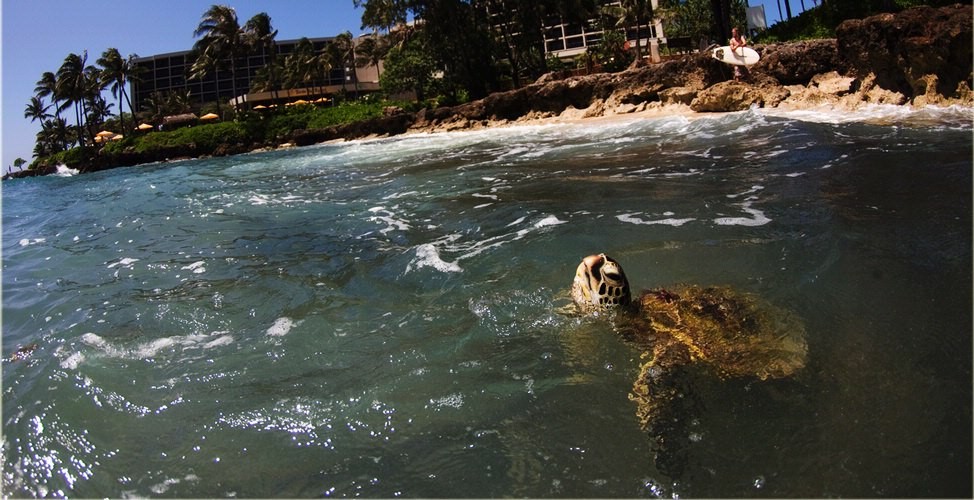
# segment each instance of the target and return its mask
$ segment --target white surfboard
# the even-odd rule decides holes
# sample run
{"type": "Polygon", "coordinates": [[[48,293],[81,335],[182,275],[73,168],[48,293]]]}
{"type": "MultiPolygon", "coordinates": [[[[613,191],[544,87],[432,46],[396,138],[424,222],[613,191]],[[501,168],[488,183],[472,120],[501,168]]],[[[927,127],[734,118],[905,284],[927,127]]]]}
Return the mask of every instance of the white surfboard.
{"type": "Polygon", "coordinates": [[[716,59],[722,62],[733,65],[744,66],[752,65],[758,62],[760,58],[759,54],[754,50],[748,47],[740,47],[733,52],[729,46],[723,46],[713,49],[712,56],[716,59]]]}

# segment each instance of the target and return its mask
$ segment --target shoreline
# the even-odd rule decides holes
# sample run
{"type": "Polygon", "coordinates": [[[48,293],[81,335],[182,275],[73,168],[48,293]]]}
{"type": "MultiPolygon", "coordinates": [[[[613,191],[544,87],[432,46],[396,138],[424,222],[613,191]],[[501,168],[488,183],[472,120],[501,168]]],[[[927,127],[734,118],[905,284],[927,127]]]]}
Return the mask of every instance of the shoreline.
{"type": "MultiPolygon", "coordinates": [[[[299,145],[289,140],[275,146],[258,146],[228,154],[206,154],[195,156],[180,156],[138,163],[113,165],[93,170],[80,171],[67,165],[48,167],[45,172],[23,171],[4,175],[3,180],[38,176],[59,175],[63,167],[83,173],[127,167],[174,164],[195,160],[282,151],[296,148],[401,137],[479,131],[522,126],[593,125],[676,117],[692,120],[743,112],[754,109],[772,116],[807,113],[838,114],[863,112],[871,109],[897,110],[908,113],[919,113],[929,110],[936,113],[954,110],[967,115],[971,120],[970,124],[974,128],[974,103],[962,102],[951,102],[944,104],[899,104],[863,102],[839,106],[823,103],[806,103],[788,102],[778,106],[768,107],[755,106],[743,110],[708,112],[695,111],[685,104],[667,104],[653,103],[644,109],[619,111],[613,110],[607,113],[591,114],[596,105],[581,109],[570,108],[561,113],[546,116],[528,115],[512,120],[490,120],[461,126],[451,123],[411,127],[400,133],[372,134],[349,137],[340,137],[299,145]]],[[[890,126],[897,124],[895,118],[903,114],[890,112],[875,117],[881,125],[890,126]]],[[[834,123],[862,122],[871,123],[867,117],[860,116],[844,120],[823,120],[834,123]]]]}
{"type": "MultiPolygon", "coordinates": [[[[803,105],[793,103],[771,107],[756,107],[735,111],[711,112],[698,112],[683,104],[670,104],[651,106],[644,110],[611,113],[589,116],[583,116],[588,109],[568,109],[563,114],[544,117],[528,116],[513,120],[490,121],[463,128],[448,125],[441,125],[412,128],[402,134],[394,135],[375,135],[344,139],[340,138],[320,142],[315,144],[335,144],[355,140],[381,139],[385,138],[423,134],[434,134],[485,130],[489,129],[522,126],[581,125],[657,119],[675,117],[680,117],[692,120],[744,112],[754,109],[769,116],[786,116],[790,114],[833,114],[837,115],[846,114],[851,117],[846,120],[825,120],[832,122],[857,122],[870,123],[874,120],[889,122],[883,124],[893,125],[894,115],[899,116],[924,112],[943,113],[954,111],[968,115],[974,129],[974,103],[953,102],[946,104],[924,104],[920,106],[909,104],[896,104],[862,103],[857,106],[839,107],[820,103],[803,105]],[[871,118],[860,114],[874,111],[888,111],[871,118]]],[[[285,148],[266,149],[270,151],[285,148]]]]}

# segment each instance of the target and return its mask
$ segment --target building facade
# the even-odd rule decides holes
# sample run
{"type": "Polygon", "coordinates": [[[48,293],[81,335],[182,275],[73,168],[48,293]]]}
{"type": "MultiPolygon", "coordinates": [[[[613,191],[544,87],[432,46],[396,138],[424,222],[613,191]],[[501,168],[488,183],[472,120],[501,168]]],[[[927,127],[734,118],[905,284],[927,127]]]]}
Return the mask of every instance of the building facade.
{"type": "MultiPolygon", "coordinates": [[[[595,18],[581,22],[569,21],[558,15],[553,15],[543,20],[544,52],[545,57],[553,56],[562,59],[571,59],[600,44],[604,33],[599,19],[595,18]]],[[[666,42],[661,19],[655,18],[645,24],[625,30],[625,36],[629,47],[635,47],[637,43],[642,48],[648,47],[666,42]]],[[[487,4],[488,16],[495,21],[498,16],[492,15],[491,8],[508,10],[514,8],[501,1],[487,4]]],[[[618,0],[601,0],[599,4],[600,8],[622,7],[622,2],[618,0]]],[[[658,0],[650,0],[654,12],[658,7],[658,0]]]]}
{"type": "MultiPolygon", "coordinates": [[[[190,70],[195,60],[195,55],[191,50],[138,58],[133,61],[140,72],[138,81],[132,83],[132,102],[136,112],[140,110],[143,102],[156,91],[163,94],[173,91],[184,93],[188,91],[193,104],[211,103],[220,100],[224,102],[248,93],[257,72],[266,66],[270,59],[270,55],[264,52],[252,54],[238,61],[235,78],[229,69],[224,69],[199,80],[189,79],[190,70]]],[[[351,86],[355,79],[345,68],[333,68],[325,81],[313,82],[313,85],[333,89],[351,86]]],[[[295,49],[300,40],[277,41],[277,59],[282,60],[295,49]]],[[[334,37],[323,37],[310,39],[316,51],[323,49],[334,37]]],[[[368,78],[368,71],[363,70],[363,76],[368,78]]]]}
{"type": "MultiPolygon", "coordinates": [[[[545,44],[545,54],[565,59],[574,57],[587,51],[589,47],[597,46],[601,41],[604,33],[596,19],[591,19],[584,23],[568,23],[556,15],[545,22],[544,32],[545,44]]],[[[634,26],[624,32],[625,36],[629,46],[648,47],[666,42],[661,21],[658,17],[646,24],[640,25],[637,30],[634,26]]],[[[601,3],[603,7],[621,7],[621,1],[603,0],[601,3]]],[[[650,0],[654,11],[658,8],[658,0],[650,0]]]]}

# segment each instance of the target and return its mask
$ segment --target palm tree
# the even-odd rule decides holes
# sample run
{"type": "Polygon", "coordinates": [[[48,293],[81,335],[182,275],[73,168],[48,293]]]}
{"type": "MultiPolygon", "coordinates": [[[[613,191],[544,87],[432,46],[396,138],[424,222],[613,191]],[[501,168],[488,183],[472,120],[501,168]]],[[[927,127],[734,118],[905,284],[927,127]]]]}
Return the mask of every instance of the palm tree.
{"type": "Polygon", "coordinates": [[[730,25],[731,21],[730,15],[731,9],[731,0],[710,0],[713,16],[716,26],[718,38],[722,43],[726,43],[729,39],[731,35],[731,29],[730,25]]]}
{"type": "MultiPolygon", "coordinates": [[[[188,70],[187,79],[202,81],[212,74],[217,74],[222,65],[220,60],[207,51],[199,54],[188,70]]],[[[214,83],[216,90],[216,101],[217,113],[222,115],[219,92],[219,83],[214,83]]],[[[200,102],[201,106],[206,102],[200,102]]],[[[201,101],[203,97],[201,93],[201,101]]]]}
{"type": "Polygon", "coordinates": [[[394,27],[398,25],[405,25],[407,18],[407,2],[404,0],[353,0],[353,3],[356,8],[365,8],[362,16],[362,28],[370,27],[376,30],[382,30],[389,32],[394,27]]]}
{"type": "Polygon", "coordinates": [[[30,100],[25,110],[24,115],[25,118],[30,118],[32,123],[35,121],[39,121],[43,124],[45,120],[53,116],[48,111],[51,106],[44,103],[40,97],[34,96],[30,100]]]}
{"type": "MultiPolygon", "coordinates": [[[[233,96],[237,96],[236,79],[236,63],[244,48],[242,33],[235,10],[231,7],[223,5],[212,5],[203,15],[194,33],[194,37],[201,38],[194,45],[194,49],[200,56],[210,59],[200,66],[193,65],[197,76],[204,77],[212,70],[217,70],[229,63],[233,96]]],[[[217,84],[217,100],[220,101],[219,88],[217,84]]]]}
{"type": "Polygon", "coordinates": [[[257,14],[247,21],[243,28],[243,41],[253,50],[260,50],[270,60],[276,59],[276,43],[275,39],[279,30],[274,30],[271,24],[271,18],[265,11],[257,14]]]}
{"type": "Polygon", "coordinates": [[[284,62],[284,69],[287,88],[311,87],[316,95],[317,83],[324,79],[332,67],[330,60],[326,53],[320,53],[316,51],[312,42],[306,38],[302,38],[286,58],[284,62]]]}
{"type": "Polygon", "coordinates": [[[85,144],[83,131],[84,119],[86,114],[85,105],[86,98],[89,94],[88,72],[86,72],[87,50],[81,55],[71,53],[64,60],[56,75],[57,85],[56,95],[65,102],[62,110],[73,105],[76,117],[76,125],[78,133],[78,144],[83,148],[85,144]]]}
{"type": "Polygon", "coordinates": [[[262,77],[264,91],[274,91],[274,101],[277,102],[277,92],[279,84],[279,66],[277,62],[277,49],[276,38],[278,31],[273,29],[270,16],[264,11],[254,16],[245,23],[243,30],[245,43],[254,52],[259,51],[264,56],[265,66],[258,74],[262,77]]]}
{"type": "Polygon", "coordinates": [[[116,48],[108,48],[96,62],[102,68],[101,75],[101,87],[104,88],[110,87],[112,94],[118,101],[120,127],[126,131],[123,116],[123,103],[128,100],[129,110],[133,109],[126,93],[126,83],[132,72],[133,65],[131,64],[134,56],[130,56],[129,59],[124,59],[116,48]]]}
{"type": "Polygon", "coordinates": [[[34,91],[36,96],[40,98],[46,97],[50,97],[55,111],[55,116],[60,116],[60,110],[58,105],[59,101],[57,95],[57,76],[52,72],[45,72],[36,84],[34,91]]]}
{"type": "Polygon", "coordinates": [[[357,47],[356,64],[365,67],[370,65],[375,66],[377,72],[377,76],[381,77],[379,64],[384,58],[389,49],[383,38],[380,38],[377,33],[373,33],[373,35],[362,40],[357,47]]]}
{"type": "Polygon", "coordinates": [[[623,14],[622,21],[626,27],[630,27],[634,26],[636,33],[636,60],[641,60],[641,40],[640,27],[644,24],[651,22],[653,15],[653,8],[650,0],[621,0],[621,6],[623,14]]]}
{"type": "Polygon", "coordinates": [[[83,108],[85,115],[86,130],[88,131],[88,137],[93,143],[96,134],[110,108],[107,104],[102,96],[103,85],[102,84],[102,71],[93,65],[89,65],[85,67],[84,73],[85,77],[84,84],[83,108]]]}
{"type": "Polygon", "coordinates": [[[65,150],[70,141],[69,138],[70,134],[69,127],[63,118],[58,117],[43,121],[41,130],[36,135],[34,156],[41,157],[45,156],[65,150]]]}
{"type": "Polygon", "coordinates": [[[107,118],[111,116],[111,109],[114,104],[108,102],[98,93],[89,99],[88,107],[88,113],[86,120],[90,134],[94,134],[96,129],[101,128],[107,118]]]}
{"type": "Polygon", "coordinates": [[[355,72],[355,46],[354,39],[351,33],[347,31],[336,36],[330,45],[332,49],[332,65],[343,68],[342,88],[344,92],[349,68],[351,71],[351,77],[353,78],[356,90],[356,96],[358,93],[358,81],[355,72]]]}

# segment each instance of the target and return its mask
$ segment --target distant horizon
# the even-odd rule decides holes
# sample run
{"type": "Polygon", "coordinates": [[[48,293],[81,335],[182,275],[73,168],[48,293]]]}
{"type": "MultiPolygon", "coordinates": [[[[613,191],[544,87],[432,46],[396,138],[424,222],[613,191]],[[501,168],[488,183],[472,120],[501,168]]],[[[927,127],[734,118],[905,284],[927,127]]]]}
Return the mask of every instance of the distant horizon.
{"type": "MultiPolygon", "coordinates": [[[[48,0],[40,9],[36,3],[3,0],[0,10],[0,39],[2,43],[2,63],[0,88],[2,116],[2,154],[3,172],[8,173],[17,157],[32,162],[35,137],[41,126],[23,117],[23,110],[31,98],[37,81],[45,71],[55,72],[68,54],[87,52],[90,64],[105,50],[114,46],[124,57],[133,54],[146,57],[189,50],[195,41],[192,34],[205,10],[218,1],[210,0],[171,0],[163,4],[145,1],[115,2],[92,0],[82,3],[69,0],[48,0]]],[[[280,40],[332,37],[349,30],[356,37],[368,31],[360,29],[362,9],[356,9],[351,0],[290,0],[285,3],[272,3],[260,0],[236,0],[225,3],[235,8],[241,24],[259,12],[268,12],[280,40]]],[[[769,26],[779,21],[776,0],[749,1],[753,5],[764,5],[769,26]]],[[[117,100],[107,90],[105,95],[114,112],[118,111],[117,100]]],[[[800,1],[790,0],[794,15],[801,12],[800,1]]],[[[807,0],[809,9],[817,4],[818,0],[807,0]]]]}

